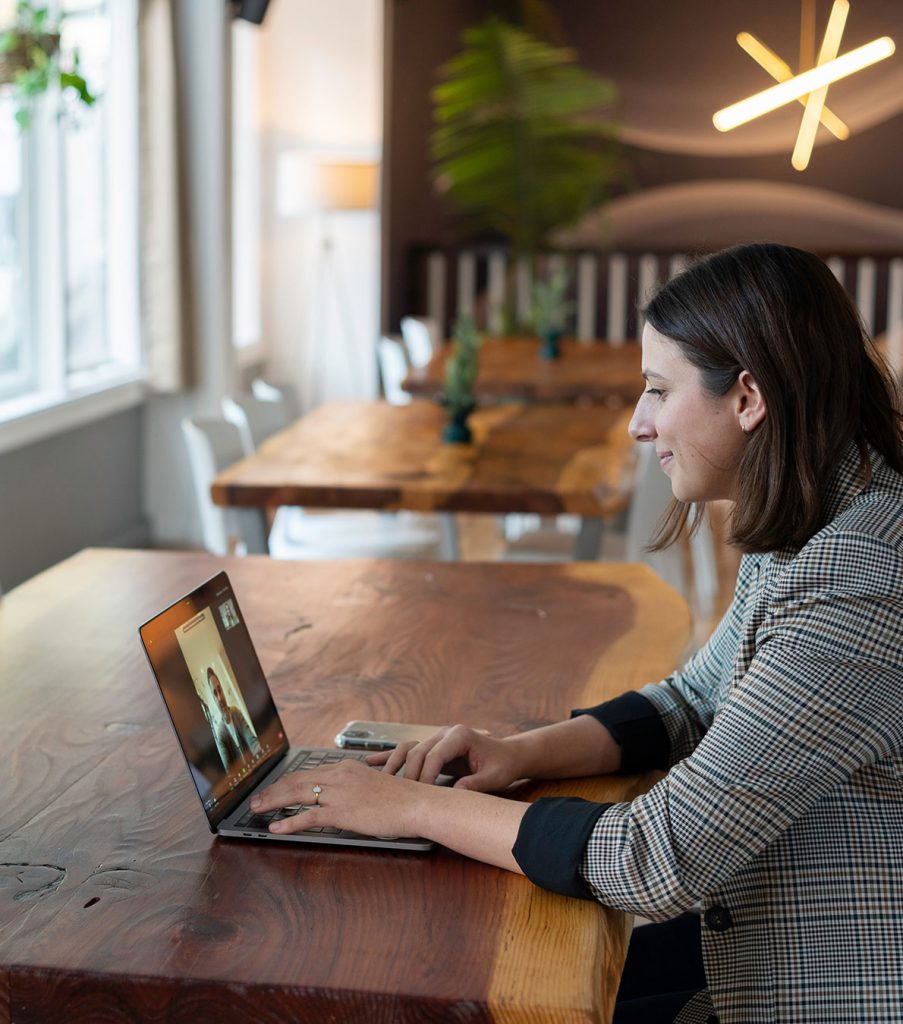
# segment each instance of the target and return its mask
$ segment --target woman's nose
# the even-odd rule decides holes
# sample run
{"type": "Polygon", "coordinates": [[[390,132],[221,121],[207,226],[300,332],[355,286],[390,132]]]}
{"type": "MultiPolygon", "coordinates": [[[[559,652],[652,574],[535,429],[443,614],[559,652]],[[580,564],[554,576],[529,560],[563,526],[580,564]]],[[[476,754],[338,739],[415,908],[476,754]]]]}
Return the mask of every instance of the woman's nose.
{"type": "Polygon", "coordinates": [[[653,419],[646,408],[641,397],[636,406],[628,428],[629,435],[633,440],[643,442],[652,441],[656,438],[653,419]]]}

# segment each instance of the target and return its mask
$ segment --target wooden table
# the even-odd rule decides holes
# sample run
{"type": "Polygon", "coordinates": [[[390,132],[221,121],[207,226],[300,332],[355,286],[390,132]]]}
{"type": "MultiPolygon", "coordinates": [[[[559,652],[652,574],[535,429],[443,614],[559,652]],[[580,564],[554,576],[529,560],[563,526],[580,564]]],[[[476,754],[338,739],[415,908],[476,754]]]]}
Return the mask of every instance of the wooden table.
{"type": "Polygon", "coordinates": [[[451,512],[573,514],[584,517],[586,525],[577,547],[577,558],[594,558],[597,550],[601,520],[619,513],[628,502],[635,449],[627,431],[631,411],[597,407],[586,409],[570,406],[509,404],[476,411],[470,421],[475,436],[472,445],[444,445],[440,438],[446,412],[433,402],[417,401],[400,407],[381,402],[332,402],[317,409],[262,445],[257,453],[219,474],[212,485],[213,501],[224,506],[277,507],[281,505],[451,512]]]}
{"type": "MultiPolygon", "coordinates": [[[[602,341],[587,343],[569,339],[562,339],[560,358],[553,360],[542,359],[539,354],[540,344],[538,338],[517,337],[513,338],[489,338],[482,344],[476,391],[481,400],[521,400],[535,402],[634,404],[643,388],[641,373],[641,350],[638,342],[630,341],[615,345],[602,341]]],[[[427,366],[411,370],[402,387],[411,394],[431,398],[443,391],[444,367],[451,346],[434,356],[427,366]]]]}
{"type": "MultiPolygon", "coordinates": [[[[222,567],[228,570],[290,736],[329,746],[340,724],[351,718],[471,722],[502,734],[535,726],[668,672],[689,635],[689,618],[683,601],[644,567],[595,564],[494,565],[405,562],[278,563],[265,558],[221,559],[202,553],[85,551],[0,598],[0,727],[7,770],[0,776],[0,1021],[237,1021],[373,1022],[607,1021],[629,933],[624,914],[538,890],[522,877],[467,860],[441,848],[425,854],[228,841],[212,837],[138,641],[137,625],[222,567]]],[[[564,791],[602,800],[628,799],[652,778],[614,778],[530,787],[521,798],[564,791]]]]}

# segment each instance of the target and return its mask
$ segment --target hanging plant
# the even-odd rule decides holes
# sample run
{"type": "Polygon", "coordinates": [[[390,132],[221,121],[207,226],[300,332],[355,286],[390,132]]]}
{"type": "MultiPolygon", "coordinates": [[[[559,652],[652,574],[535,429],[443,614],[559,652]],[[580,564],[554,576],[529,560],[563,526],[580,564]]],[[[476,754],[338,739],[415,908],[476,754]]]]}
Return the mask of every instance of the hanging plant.
{"type": "Polygon", "coordinates": [[[574,50],[554,45],[494,16],[463,33],[464,49],[440,69],[441,82],[433,91],[435,125],[431,140],[437,185],[478,230],[502,234],[519,253],[534,253],[546,248],[552,231],[575,223],[592,206],[602,201],[622,165],[616,142],[617,126],[607,115],[617,95],[613,84],[580,68],[574,50]]]}
{"type": "Polygon", "coordinates": [[[48,8],[37,6],[28,0],[20,0],[16,8],[16,21],[13,27],[0,32],[0,85],[12,85],[17,101],[16,120],[23,132],[31,126],[33,101],[53,88],[74,93],[79,101],[89,107],[96,101],[79,69],[79,56],[77,50],[66,56],[65,60],[61,57],[59,23],[51,21],[48,8]]]}

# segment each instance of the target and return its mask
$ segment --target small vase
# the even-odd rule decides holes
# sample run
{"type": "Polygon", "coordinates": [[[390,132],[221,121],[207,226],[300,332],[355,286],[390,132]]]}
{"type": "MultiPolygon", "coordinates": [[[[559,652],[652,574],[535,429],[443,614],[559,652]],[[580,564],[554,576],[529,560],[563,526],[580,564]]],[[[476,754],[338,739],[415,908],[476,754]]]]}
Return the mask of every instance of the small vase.
{"type": "Polygon", "coordinates": [[[456,444],[469,444],[472,439],[472,432],[467,422],[469,416],[473,410],[473,406],[469,408],[450,412],[449,418],[443,430],[441,437],[443,443],[456,444]]]}
{"type": "Polygon", "coordinates": [[[550,360],[559,358],[560,354],[560,340],[563,332],[559,330],[549,330],[542,335],[540,350],[540,354],[543,359],[550,360]]]}

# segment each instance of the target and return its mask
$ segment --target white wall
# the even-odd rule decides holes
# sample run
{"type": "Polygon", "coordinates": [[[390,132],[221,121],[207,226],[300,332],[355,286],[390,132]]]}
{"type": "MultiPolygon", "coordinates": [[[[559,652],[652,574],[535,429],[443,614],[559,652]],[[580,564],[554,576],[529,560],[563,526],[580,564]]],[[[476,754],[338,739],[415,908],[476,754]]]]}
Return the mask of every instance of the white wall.
{"type": "Polygon", "coordinates": [[[285,218],[277,215],[275,204],[276,165],[280,152],[302,149],[321,159],[359,158],[379,160],[382,130],[382,6],[380,0],[284,0],[270,5],[261,34],[262,219],[263,271],[262,298],[264,339],[269,348],[268,371],[273,378],[293,381],[306,407],[337,397],[374,397],[377,389],[375,346],[379,322],[379,220],[376,211],[285,218]],[[324,264],[323,236],[332,237],[333,247],[324,264]]]}
{"type": "Polygon", "coordinates": [[[183,169],[187,199],[183,227],[187,241],[188,273],[184,283],[189,291],[189,325],[196,353],[197,389],[183,394],[150,396],[146,405],[144,421],[144,504],[154,542],[163,545],[201,545],[201,532],[188,461],[180,425],[182,417],[195,414],[220,415],[220,398],[236,389],[237,374],[232,343],[231,265],[230,80],[230,14],[222,0],[194,0],[189,4],[174,4],[177,29],[177,58],[180,68],[177,99],[181,121],[180,143],[184,148],[183,169]]]}

